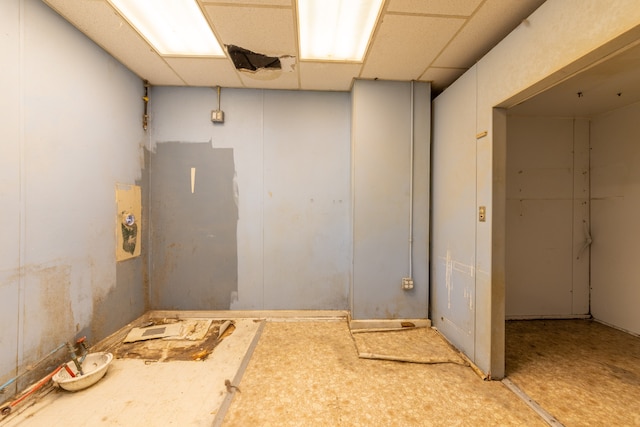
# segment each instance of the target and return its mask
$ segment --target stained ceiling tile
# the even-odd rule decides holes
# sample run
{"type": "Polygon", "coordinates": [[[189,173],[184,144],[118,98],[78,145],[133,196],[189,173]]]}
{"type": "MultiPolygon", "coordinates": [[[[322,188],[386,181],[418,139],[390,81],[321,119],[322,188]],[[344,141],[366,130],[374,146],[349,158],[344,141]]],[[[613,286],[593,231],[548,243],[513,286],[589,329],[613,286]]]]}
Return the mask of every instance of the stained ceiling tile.
{"type": "Polygon", "coordinates": [[[305,62],[300,62],[301,89],[308,90],[326,90],[349,91],[352,85],[353,79],[359,76],[362,65],[361,63],[338,63],[316,62],[305,62]]]}
{"type": "Polygon", "coordinates": [[[437,56],[466,20],[459,18],[450,18],[386,14],[368,54],[361,77],[386,79],[405,80],[417,79],[437,56]]]}
{"type": "Polygon", "coordinates": [[[211,86],[234,87],[241,86],[241,81],[236,70],[227,58],[185,58],[174,57],[165,59],[171,67],[185,82],[188,86],[211,86]]]}
{"type": "Polygon", "coordinates": [[[522,16],[528,16],[544,2],[544,0],[488,0],[469,21],[452,41],[444,52],[435,60],[433,65],[439,67],[461,67],[468,68],[476,62],[509,33],[522,22],[522,16]]]}
{"type": "Polygon", "coordinates": [[[298,71],[288,72],[266,70],[255,72],[240,72],[239,74],[244,86],[248,88],[281,89],[287,89],[294,90],[299,89],[298,75],[298,71]]]}
{"type": "Polygon", "coordinates": [[[430,14],[448,15],[463,16],[470,16],[483,0],[391,0],[386,12],[398,12],[409,13],[430,14]]]}
{"type": "Polygon", "coordinates": [[[297,56],[296,35],[294,27],[295,16],[292,9],[284,8],[244,7],[207,5],[205,9],[222,43],[226,45],[235,45],[259,53],[271,56],[289,55],[297,56]]]}

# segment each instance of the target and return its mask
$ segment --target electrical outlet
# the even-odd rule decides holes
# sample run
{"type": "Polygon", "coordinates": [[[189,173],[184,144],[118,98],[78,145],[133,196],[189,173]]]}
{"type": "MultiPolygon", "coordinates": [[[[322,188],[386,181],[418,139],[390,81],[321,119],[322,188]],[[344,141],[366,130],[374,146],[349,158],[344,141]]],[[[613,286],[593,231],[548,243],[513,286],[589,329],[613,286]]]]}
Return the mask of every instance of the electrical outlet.
{"type": "Polygon", "coordinates": [[[402,278],[402,289],[404,290],[408,290],[413,289],[414,284],[412,278],[402,278]]]}

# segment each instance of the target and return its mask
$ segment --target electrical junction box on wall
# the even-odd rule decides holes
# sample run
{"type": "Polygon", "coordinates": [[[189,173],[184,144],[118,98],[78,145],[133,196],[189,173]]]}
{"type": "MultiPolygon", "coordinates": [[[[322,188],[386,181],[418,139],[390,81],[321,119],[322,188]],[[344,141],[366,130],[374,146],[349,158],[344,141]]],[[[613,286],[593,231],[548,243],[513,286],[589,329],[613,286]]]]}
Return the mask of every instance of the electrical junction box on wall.
{"type": "Polygon", "coordinates": [[[221,110],[212,110],[211,117],[211,121],[214,123],[224,123],[224,112],[221,110]]]}

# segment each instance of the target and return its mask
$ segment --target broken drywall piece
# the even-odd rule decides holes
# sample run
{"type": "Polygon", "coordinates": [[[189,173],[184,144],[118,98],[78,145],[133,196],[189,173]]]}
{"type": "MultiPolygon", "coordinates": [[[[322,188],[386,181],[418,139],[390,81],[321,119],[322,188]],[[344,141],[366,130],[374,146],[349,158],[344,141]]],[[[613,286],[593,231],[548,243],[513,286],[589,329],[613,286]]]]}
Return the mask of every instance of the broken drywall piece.
{"type": "Polygon", "coordinates": [[[197,341],[201,340],[205,338],[210,328],[213,321],[212,319],[204,319],[200,320],[194,319],[183,320],[183,323],[182,331],[179,337],[167,337],[163,339],[177,339],[193,341],[197,341]]]}
{"type": "Polygon", "coordinates": [[[220,326],[218,334],[218,340],[222,336],[229,327],[230,326],[234,324],[233,321],[229,320],[227,320],[220,326]]]}
{"type": "Polygon", "coordinates": [[[141,187],[134,185],[116,184],[117,223],[116,226],[116,261],[123,261],[140,255],[141,251],[141,187]]]}

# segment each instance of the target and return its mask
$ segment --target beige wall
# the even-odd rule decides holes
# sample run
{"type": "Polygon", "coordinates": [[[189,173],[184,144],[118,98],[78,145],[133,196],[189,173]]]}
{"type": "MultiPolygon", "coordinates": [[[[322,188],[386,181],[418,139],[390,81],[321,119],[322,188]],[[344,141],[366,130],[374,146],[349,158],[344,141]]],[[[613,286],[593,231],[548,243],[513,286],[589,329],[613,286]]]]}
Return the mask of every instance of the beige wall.
{"type": "Polygon", "coordinates": [[[591,202],[593,243],[591,257],[591,284],[592,288],[591,303],[592,315],[598,320],[636,334],[640,334],[640,311],[637,306],[640,301],[640,272],[637,267],[640,250],[640,224],[637,219],[640,206],[640,145],[638,144],[640,132],[640,104],[636,104],[595,117],[592,121],[591,130],[591,156],[592,178],[591,202]]]}

